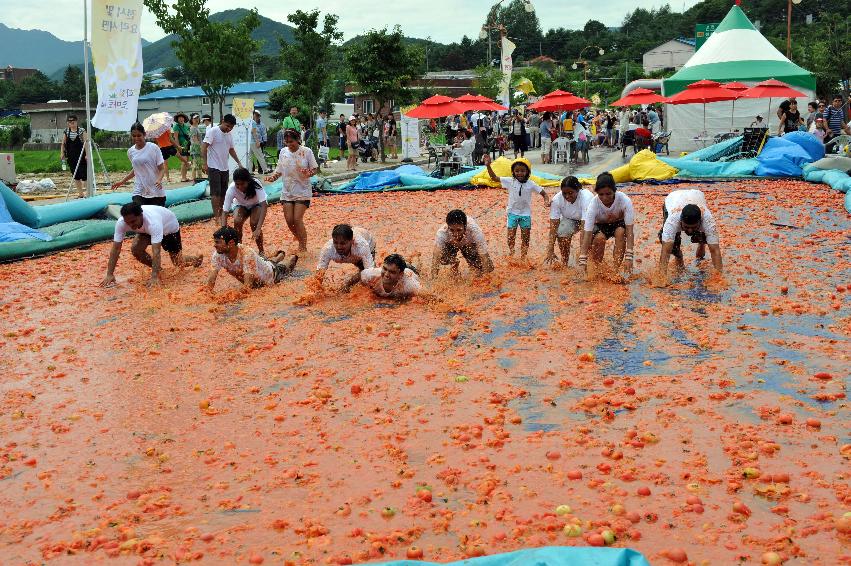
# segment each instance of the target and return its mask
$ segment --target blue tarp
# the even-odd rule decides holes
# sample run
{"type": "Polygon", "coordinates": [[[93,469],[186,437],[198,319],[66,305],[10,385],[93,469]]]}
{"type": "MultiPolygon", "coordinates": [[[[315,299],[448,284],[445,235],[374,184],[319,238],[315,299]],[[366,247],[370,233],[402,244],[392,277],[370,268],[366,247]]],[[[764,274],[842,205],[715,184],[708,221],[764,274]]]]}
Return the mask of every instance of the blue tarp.
{"type": "Polygon", "coordinates": [[[768,139],[762,151],[757,158],[759,164],[755,170],[755,175],[763,177],[800,177],[802,173],[802,166],[814,160],[808,151],[798,144],[785,136],[780,138],[774,137],[768,139]]]}
{"type": "Polygon", "coordinates": [[[542,548],[526,549],[508,553],[479,557],[446,564],[409,560],[403,560],[384,563],[384,566],[579,566],[649,566],[648,561],[639,553],[631,549],[598,547],[540,547],[542,548]]]}
{"type": "Polygon", "coordinates": [[[44,233],[13,220],[3,198],[0,198],[0,242],[9,242],[26,239],[36,239],[44,241],[49,241],[52,239],[50,235],[44,233]]]}
{"type": "Polygon", "coordinates": [[[406,164],[391,170],[387,170],[367,172],[360,174],[355,180],[354,190],[374,190],[399,185],[401,175],[414,176],[426,176],[426,173],[419,167],[414,165],[406,164]]]}
{"type": "Polygon", "coordinates": [[[802,147],[808,153],[810,162],[819,160],[825,156],[825,148],[824,143],[811,133],[800,131],[794,131],[786,134],[780,139],[794,143],[802,147]]]}
{"type": "Polygon", "coordinates": [[[756,159],[748,159],[726,162],[696,161],[690,160],[686,158],[669,158],[660,156],[659,160],[680,170],[676,176],[709,177],[728,177],[730,178],[748,176],[752,176],[759,163],[756,159]]]}

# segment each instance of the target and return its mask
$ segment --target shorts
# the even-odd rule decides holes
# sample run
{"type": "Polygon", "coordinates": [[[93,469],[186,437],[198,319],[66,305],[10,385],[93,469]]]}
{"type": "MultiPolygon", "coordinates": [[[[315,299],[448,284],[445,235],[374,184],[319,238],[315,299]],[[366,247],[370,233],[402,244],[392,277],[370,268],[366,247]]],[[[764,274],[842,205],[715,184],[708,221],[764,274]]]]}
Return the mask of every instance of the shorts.
{"type": "Polygon", "coordinates": [[[178,230],[177,232],[170,234],[164,235],[161,244],[162,249],[169,253],[177,253],[182,251],[182,243],[180,231],[178,230]]]}
{"type": "Polygon", "coordinates": [[[166,160],[170,157],[177,155],[177,149],[172,145],[160,148],[163,159],[166,160]]]}
{"type": "Polygon", "coordinates": [[[570,238],[579,231],[580,221],[572,219],[568,219],[562,218],[559,223],[557,234],[557,238],[570,238]]]}
{"type": "Polygon", "coordinates": [[[552,140],[548,133],[546,136],[542,136],[541,141],[541,149],[542,153],[550,153],[552,145],[552,140]]]}
{"type": "Polygon", "coordinates": [[[521,134],[517,135],[512,135],[513,147],[514,151],[526,152],[526,136],[521,134]]]}
{"type": "Polygon", "coordinates": [[[625,223],[621,220],[616,222],[610,223],[597,223],[594,230],[593,234],[602,233],[607,240],[615,236],[615,231],[619,228],[625,228],[625,223]]]}
{"type": "Polygon", "coordinates": [[[519,226],[521,229],[526,230],[531,229],[532,221],[531,216],[522,216],[508,213],[507,218],[507,227],[510,229],[514,229],[519,226]]]}
{"type": "Polygon", "coordinates": [[[258,203],[249,207],[240,205],[236,205],[233,209],[234,213],[241,210],[244,216],[248,217],[253,210],[261,205],[263,203],[258,203]]]}
{"type": "Polygon", "coordinates": [[[141,205],[151,205],[165,207],[166,200],[166,196],[160,197],[144,197],[140,195],[132,195],[132,201],[141,205]]]}
{"type": "Polygon", "coordinates": [[[450,243],[446,243],[442,248],[440,258],[440,265],[451,265],[456,263],[457,259],[457,255],[459,251],[471,267],[480,271],[484,269],[484,265],[476,245],[469,245],[458,247],[450,243]]]}
{"type": "Polygon", "coordinates": [[[311,200],[282,200],[280,201],[282,205],[287,204],[300,204],[306,207],[306,208],[310,208],[311,200]]]}
{"type": "Polygon", "coordinates": [[[341,152],[346,150],[347,146],[346,140],[344,136],[340,136],[338,145],[341,152]]]}
{"type": "Polygon", "coordinates": [[[290,272],[289,268],[281,263],[276,263],[272,262],[273,269],[274,283],[278,283],[284,279],[290,272]]]}
{"type": "Polygon", "coordinates": [[[208,168],[208,175],[210,192],[210,196],[213,197],[224,198],[229,182],[229,171],[223,171],[212,168],[208,168]]]}

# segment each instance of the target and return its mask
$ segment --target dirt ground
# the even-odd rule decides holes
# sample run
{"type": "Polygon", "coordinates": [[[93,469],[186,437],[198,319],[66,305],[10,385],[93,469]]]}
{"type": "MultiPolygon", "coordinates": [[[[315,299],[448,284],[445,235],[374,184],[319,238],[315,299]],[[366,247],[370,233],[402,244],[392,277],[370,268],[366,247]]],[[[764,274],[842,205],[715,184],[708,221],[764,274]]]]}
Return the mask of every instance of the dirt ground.
{"type": "MultiPolygon", "coordinates": [[[[542,266],[547,211],[536,199],[530,264],[505,259],[503,191],[487,190],[316,197],[306,216],[311,248],[292,280],[245,294],[224,274],[214,298],[201,292],[212,247],[211,221],[183,228],[184,247],[206,256],[205,267],[178,271],[167,264],[164,288],[146,291],[147,271],[133,262],[126,242],[114,289],[100,289],[110,243],[0,267],[0,440],[0,555],[4,564],[171,564],[336,564],[404,558],[413,545],[429,560],[444,561],[535,546],[600,544],[603,535],[645,554],[652,564],[762,564],[851,564],[851,440],[848,403],[851,272],[848,221],[838,192],[804,182],[750,182],[686,185],[702,188],[720,226],[726,270],[723,280],[692,260],[669,288],[652,287],[648,275],[656,262],[663,197],[673,186],[626,186],[637,207],[637,275],[626,284],[580,280],[569,272],[542,266]],[[332,226],[345,220],[366,227],[377,237],[379,258],[392,251],[429,261],[435,232],[449,208],[461,207],[484,227],[498,268],[487,279],[426,281],[439,300],[387,304],[356,288],[351,294],[314,294],[305,281],[332,226]]],[[[272,207],[265,229],[268,249],[293,247],[280,208],[272,207]]],[[[328,274],[337,285],[349,271],[335,267],[328,274]]]]}

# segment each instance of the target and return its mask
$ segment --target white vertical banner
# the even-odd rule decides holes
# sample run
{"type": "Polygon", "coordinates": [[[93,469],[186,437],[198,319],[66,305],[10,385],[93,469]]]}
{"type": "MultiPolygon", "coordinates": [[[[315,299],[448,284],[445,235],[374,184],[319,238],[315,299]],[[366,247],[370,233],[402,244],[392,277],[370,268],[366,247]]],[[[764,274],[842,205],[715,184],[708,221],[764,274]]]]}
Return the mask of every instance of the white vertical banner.
{"type": "MultiPolygon", "coordinates": [[[[253,125],[253,114],[255,99],[234,98],[232,102],[232,112],[236,118],[237,122],[231,133],[236,154],[239,155],[244,166],[251,170],[251,147],[253,140],[251,133],[253,125]]],[[[231,157],[229,160],[229,168],[232,175],[237,166],[235,160],[231,157]]]]}
{"type": "Polygon", "coordinates": [[[408,117],[405,113],[415,107],[414,105],[401,109],[401,124],[402,146],[402,159],[418,159],[420,156],[420,139],[419,120],[416,118],[408,117]]]}
{"type": "Polygon", "coordinates": [[[103,130],[118,131],[127,131],[137,118],[138,99],[143,75],[142,47],[140,30],[141,14],[143,7],[142,0],[91,0],[92,11],[91,28],[91,49],[96,78],[98,98],[96,112],[91,124],[103,130]]]}
{"type": "Polygon", "coordinates": [[[516,47],[516,45],[506,37],[502,35],[501,42],[501,62],[502,80],[500,84],[500,98],[504,106],[511,107],[510,85],[513,68],[512,54],[516,47]]]}

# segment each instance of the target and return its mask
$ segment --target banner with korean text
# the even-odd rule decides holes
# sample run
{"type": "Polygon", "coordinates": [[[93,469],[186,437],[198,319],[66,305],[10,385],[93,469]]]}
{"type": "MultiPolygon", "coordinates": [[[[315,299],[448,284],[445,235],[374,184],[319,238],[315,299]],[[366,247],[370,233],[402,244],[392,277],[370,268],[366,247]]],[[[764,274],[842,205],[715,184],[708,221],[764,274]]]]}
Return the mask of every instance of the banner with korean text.
{"type": "Polygon", "coordinates": [[[143,68],[140,26],[143,5],[142,0],[91,0],[92,13],[91,28],[91,49],[96,78],[98,98],[96,112],[91,124],[101,129],[113,131],[127,131],[137,118],[138,98],[142,80],[143,68]]]}
{"type": "Polygon", "coordinates": [[[512,102],[510,88],[513,66],[512,55],[516,47],[516,45],[506,37],[502,35],[501,42],[501,62],[502,80],[500,84],[500,95],[501,101],[504,106],[511,107],[512,102]]]}
{"type": "Polygon", "coordinates": [[[405,114],[417,105],[411,105],[400,108],[401,120],[402,152],[403,159],[409,159],[413,160],[420,158],[420,142],[419,119],[409,117],[405,114]]]}
{"type": "MultiPolygon", "coordinates": [[[[254,123],[252,119],[255,103],[255,99],[242,98],[232,98],[232,114],[237,118],[237,123],[231,132],[235,151],[240,158],[244,166],[251,168],[251,146],[253,142],[251,131],[254,123]]],[[[231,175],[237,167],[236,161],[231,157],[229,160],[229,166],[231,175]]]]}

